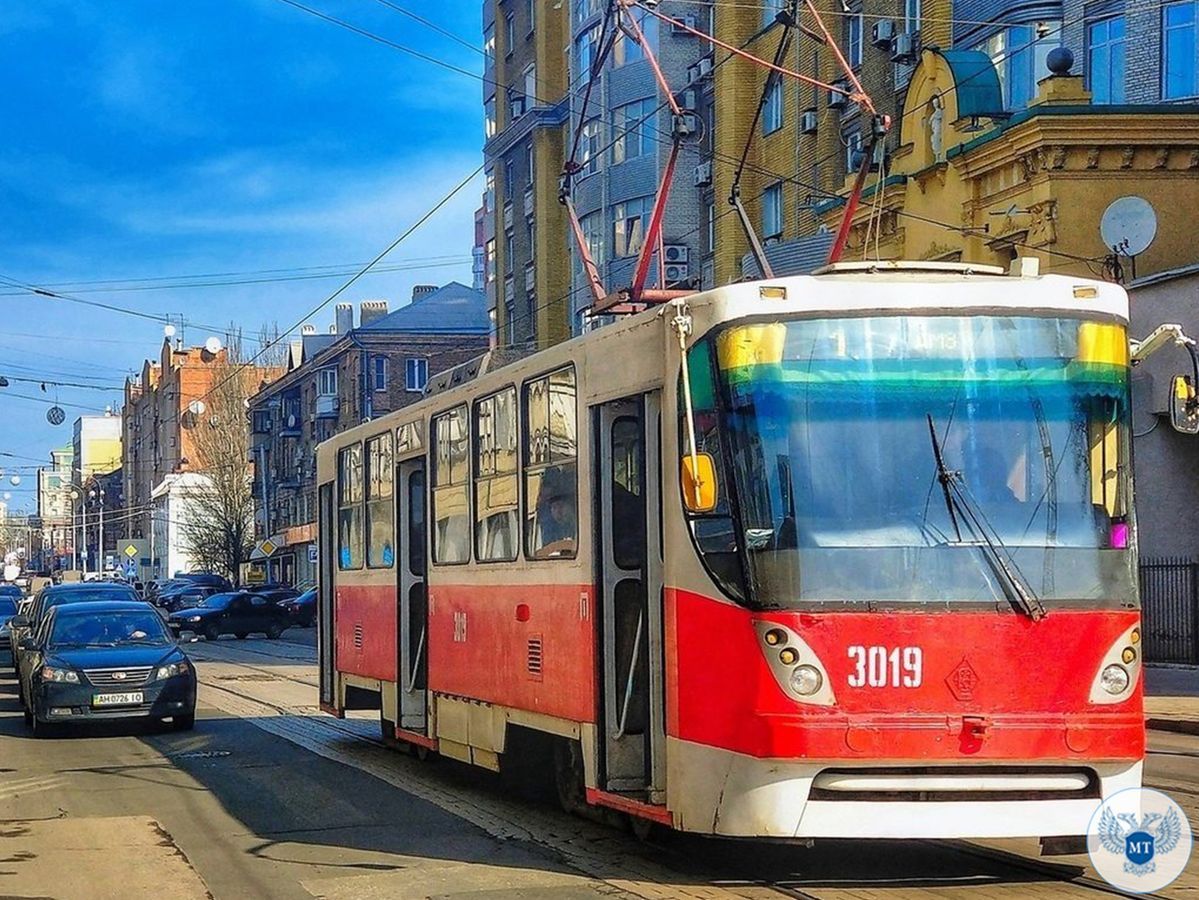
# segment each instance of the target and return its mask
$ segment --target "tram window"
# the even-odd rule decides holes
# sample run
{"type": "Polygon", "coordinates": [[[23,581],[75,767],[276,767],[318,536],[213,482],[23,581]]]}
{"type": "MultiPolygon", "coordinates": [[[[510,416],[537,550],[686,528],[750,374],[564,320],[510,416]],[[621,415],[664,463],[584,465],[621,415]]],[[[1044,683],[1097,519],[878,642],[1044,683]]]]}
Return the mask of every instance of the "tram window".
{"type": "Polygon", "coordinates": [[[571,558],[576,557],[578,536],[577,437],[576,387],[574,369],[570,366],[526,383],[523,390],[524,409],[525,519],[524,536],[526,556],[532,559],[571,558]]]}
{"type": "Polygon", "coordinates": [[[478,561],[512,561],[516,559],[519,527],[517,457],[516,392],[514,386],[476,402],[475,409],[475,556],[478,561]]]}
{"type": "Polygon", "coordinates": [[[425,573],[425,479],[423,471],[413,471],[408,480],[408,529],[409,569],[412,575],[424,577],[425,573]]]}
{"type": "Polygon", "coordinates": [[[339,453],[338,490],[339,513],[338,518],[338,560],[339,570],[361,569],[363,562],[363,453],[361,444],[356,443],[342,449],[339,453]]]}
{"type": "Polygon", "coordinates": [[[366,564],[372,568],[390,568],[395,562],[393,484],[394,474],[393,451],[393,435],[389,432],[370,439],[366,443],[366,564]]]}
{"type": "Polygon", "coordinates": [[[455,564],[469,562],[471,540],[469,494],[469,442],[467,408],[463,405],[433,418],[432,516],[434,523],[432,538],[433,561],[437,564],[455,564]]]}

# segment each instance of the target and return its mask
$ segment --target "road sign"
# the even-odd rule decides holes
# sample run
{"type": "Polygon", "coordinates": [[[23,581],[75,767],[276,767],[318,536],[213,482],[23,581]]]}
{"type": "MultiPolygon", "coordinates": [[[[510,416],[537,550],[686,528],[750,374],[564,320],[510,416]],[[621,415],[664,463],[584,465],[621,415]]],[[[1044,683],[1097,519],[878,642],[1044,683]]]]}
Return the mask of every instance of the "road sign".
{"type": "Polygon", "coordinates": [[[138,555],[138,548],[131,543],[127,545],[124,549],[124,554],[131,560],[138,555]]]}
{"type": "Polygon", "coordinates": [[[263,540],[258,543],[258,549],[267,557],[271,556],[277,548],[275,544],[268,538],[263,540]]]}
{"type": "Polygon", "coordinates": [[[308,562],[315,565],[318,561],[318,550],[317,545],[314,543],[308,545],[308,562]]]}
{"type": "Polygon", "coordinates": [[[137,572],[137,567],[135,562],[131,559],[125,564],[125,571],[126,577],[132,579],[136,578],[137,572]]]}

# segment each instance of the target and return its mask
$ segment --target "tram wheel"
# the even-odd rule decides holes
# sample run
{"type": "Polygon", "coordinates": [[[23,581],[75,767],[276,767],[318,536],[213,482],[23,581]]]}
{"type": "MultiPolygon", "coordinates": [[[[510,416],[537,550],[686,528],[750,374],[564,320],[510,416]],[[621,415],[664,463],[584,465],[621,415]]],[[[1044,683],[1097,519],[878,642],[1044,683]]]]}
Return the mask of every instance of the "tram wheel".
{"type": "Polygon", "coordinates": [[[559,802],[563,810],[572,814],[578,814],[587,808],[582,755],[579,743],[573,740],[561,740],[556,743],[554,753],[555,783],[559,802]]]}

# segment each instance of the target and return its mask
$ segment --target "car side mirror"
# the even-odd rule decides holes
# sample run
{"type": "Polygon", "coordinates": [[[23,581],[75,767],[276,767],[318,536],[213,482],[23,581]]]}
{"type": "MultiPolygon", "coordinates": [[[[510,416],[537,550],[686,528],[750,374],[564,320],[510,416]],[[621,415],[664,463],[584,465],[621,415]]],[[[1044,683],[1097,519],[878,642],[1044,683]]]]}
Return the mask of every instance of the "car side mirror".
{"type": "Polygon", "coordinates": [[[1196,387],[1190,376],[1178,375],[1172,379],[1170,402],[1170,418],[1172,427],[1177,431],[1187,434],[1199,434],[1199,400],[1196,395],[1196,387]]]}
{"type": "Polygon", "coordinates": [[[684,505],[690,513],[705,513],[713,511],[717,504],[717,481],[714,460],[709,453],[702,452],[681,457],[681,487],[684,505]]]}
{"type": "Polygon", "coordinates": [[[31,626],[31,621],[27,615],[17,615],[10,620],[10,627],[27,628],[31,626]]]}
{"type": "Polygon", "coordinates": [[[27,651],[34,651],[38,649],[38,645],[35,639],[31,637],[28,637],[21,639],[18,646],[20,650],[27,651]]]}

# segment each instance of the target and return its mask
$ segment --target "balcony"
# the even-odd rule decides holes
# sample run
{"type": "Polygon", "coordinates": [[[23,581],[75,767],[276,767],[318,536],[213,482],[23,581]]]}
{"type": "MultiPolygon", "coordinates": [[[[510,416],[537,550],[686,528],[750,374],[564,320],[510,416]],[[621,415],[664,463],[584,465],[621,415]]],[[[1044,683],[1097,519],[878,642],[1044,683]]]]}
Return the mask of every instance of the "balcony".
{"type": "Polygon", "coordinates": [[[317,418],[336,418],[339,414],[339,397],[335,395],[319,395],[316,397],[315,412],[317,418]]]}

